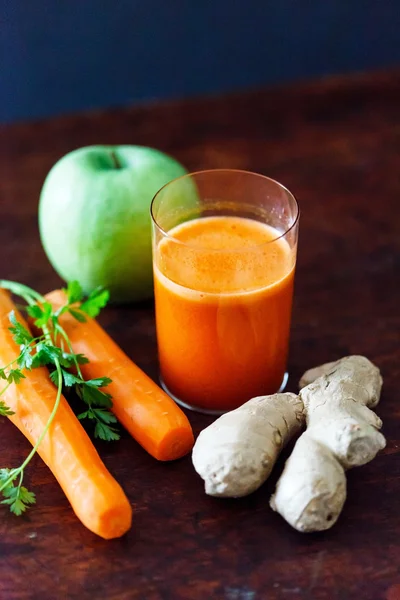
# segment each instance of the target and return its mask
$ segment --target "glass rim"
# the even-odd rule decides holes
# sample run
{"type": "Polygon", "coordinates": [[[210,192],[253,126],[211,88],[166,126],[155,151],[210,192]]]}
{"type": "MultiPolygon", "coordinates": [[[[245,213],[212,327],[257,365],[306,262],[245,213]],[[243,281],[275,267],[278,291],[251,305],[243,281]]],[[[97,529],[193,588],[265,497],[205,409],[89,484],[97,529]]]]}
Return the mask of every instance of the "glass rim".
{"type": "Polygon", "coordinates": [[[150,206],[150,215],[153,224],[164,237],[169,239],[176,243],[192,249],[212,251],[216,253],[223,252],[243,252],[243,248],[239,249],[231,249],[227,248],[219,249],[212,249],[187,243],[180,240],[163,229],[158,223],[154,214],[154,205],[157,198],[164,189],[177,182],[183,179],[192,178],[199,175],[217,173],[237,173],[249,175],[262,179],[274,184],[290,198],[294,203],[296,211],[294,219],[292,223],[284,232],[272,239],[260,244],[256,244],[246,247],[246,250],[250,250],[264,247],[269,244],[274,243],[285,237],[299,222],[300,214],[300,210],[299,205],[295,196],[288,188],[276,180],[262,174],[242,169],[219,168],[217,169],[205,169],[188,173],[173,179],[161,187],[156,193],[152,199],[150,206]]]}

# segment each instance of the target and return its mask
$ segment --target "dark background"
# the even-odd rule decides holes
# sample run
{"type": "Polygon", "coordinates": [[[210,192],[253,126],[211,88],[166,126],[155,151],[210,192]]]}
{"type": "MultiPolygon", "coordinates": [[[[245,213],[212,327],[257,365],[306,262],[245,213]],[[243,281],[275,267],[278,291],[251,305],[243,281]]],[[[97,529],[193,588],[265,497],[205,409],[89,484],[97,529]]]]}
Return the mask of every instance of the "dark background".
{"type": "Polygon", "coordinates": [[[125,105],[144,100],[195,95],[347,72],[392,67],[400,62],[400,0],[213,0],[0,0],[1,13],[0,34],[0,121],[7,122],[29,119],[85,109],[125,105]]]}

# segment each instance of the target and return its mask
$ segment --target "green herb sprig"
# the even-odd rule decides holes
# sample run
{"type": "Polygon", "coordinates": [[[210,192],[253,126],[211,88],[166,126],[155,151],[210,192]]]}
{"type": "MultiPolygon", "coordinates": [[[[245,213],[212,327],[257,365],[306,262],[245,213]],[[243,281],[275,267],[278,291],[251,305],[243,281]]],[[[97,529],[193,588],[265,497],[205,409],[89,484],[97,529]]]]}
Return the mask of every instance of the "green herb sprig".
{"type": "MultiPolygon", "coordinates": [[[[0,280],[0,286],[26,301],[25,311],[32,318],[39,335],[35,337],[19,322],[14,312],[9,315],[11,333],[15,342],[20,346],[20,353],[10,364],[0,367],[0,381],[4,380],[4,386],[0,391],[0,398],[11,385],[17,385],[27,376],[23,373],[38,367],[47,366],[50,371],[50,378],[57,388],[56,400],[48,420],[34,447],[20,466],[13,469],[0,469],[0,492],[3,496],[2,504],[7,504],[12,512],[18,516],[36,501],[35,494],[22,485],[25,469],[37,451],[57,413],[61,398],[63,385],[68,388],[74,387],[80,399],[84,402],[86,410],[77,417],[94,424],[94,436],[106,441],[118,440],[120,436],[115,426],[117,419],[111,412],[113,397],[102,389],[110,384],[112,380],[107,377],[85,380],[82,374],[81,365],[89,362],[85,355],[74,353],[68,336],[60,322],[60,316],[68,311],[79,322],[85,322],[88,317],[96,317],[109,300],[109,293],[101,288],[96,289],[86,299],[78,282],[71,282],[65,290],[67,302],[55,311],[52,306],[44,297],[31,288],[22,284],[6,280],[0,280]]],[[[11,416],[15,413],[0,399],[0,416],[11,416]]]]}

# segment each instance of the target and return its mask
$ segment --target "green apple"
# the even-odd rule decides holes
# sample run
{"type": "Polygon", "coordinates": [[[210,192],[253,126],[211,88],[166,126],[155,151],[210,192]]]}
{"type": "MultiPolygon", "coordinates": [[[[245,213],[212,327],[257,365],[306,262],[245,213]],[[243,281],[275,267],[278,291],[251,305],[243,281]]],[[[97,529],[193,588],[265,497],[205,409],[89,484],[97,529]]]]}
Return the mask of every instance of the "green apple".
{"type": "Polygon", "coordinates": [[[39,227],[43,247],[51,263],[60,276],[67,281],[78,280],[86,293],[100,285],[110,290],[112,302],[125,302],[147,298],[152,295],[151,232],[150,203],[157,191],[168,182],[186,173],[185,168],[171,157],[155,149],[137,146],[89,146],[69,153],[56,163],[47,176],[41,193],[39,207],[39,227]]]}

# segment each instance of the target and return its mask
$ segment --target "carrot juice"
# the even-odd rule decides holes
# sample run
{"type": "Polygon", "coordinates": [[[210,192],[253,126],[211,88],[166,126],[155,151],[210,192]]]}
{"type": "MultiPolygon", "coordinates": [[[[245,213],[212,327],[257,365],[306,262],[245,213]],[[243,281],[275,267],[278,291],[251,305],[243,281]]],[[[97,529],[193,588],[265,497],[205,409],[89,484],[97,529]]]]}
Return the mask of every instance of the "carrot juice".
{"type": "Polygon", "coordinates": [[[207,411],[225,411],[237,407],[254,396],[275,393],[280,387],[286,370],[294,279],[295,250],[277,229],[258,220],[237,216],[218,215],[192,219],[173,227],[154,247],[154,269],[157,337],[162,380],[168,391],[185,404],[207,411]]]}

